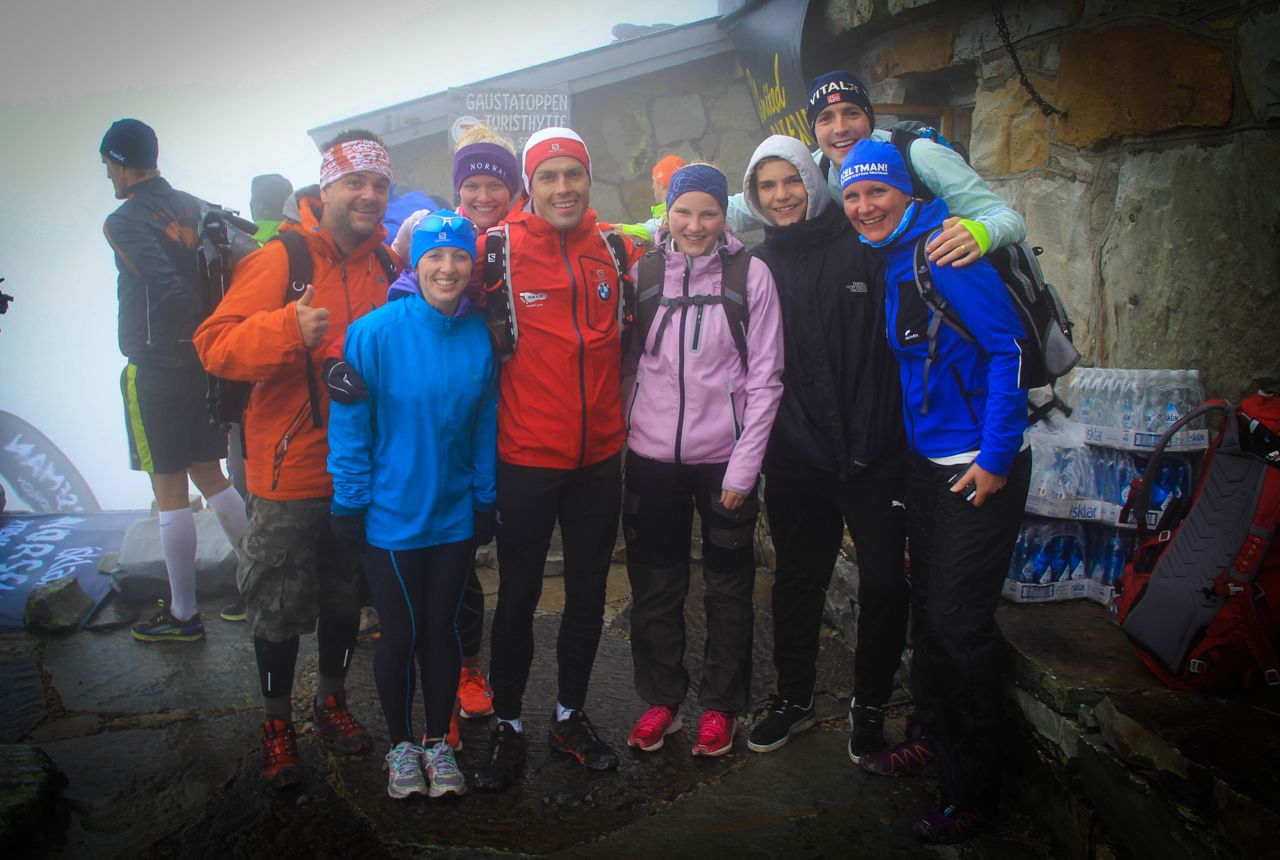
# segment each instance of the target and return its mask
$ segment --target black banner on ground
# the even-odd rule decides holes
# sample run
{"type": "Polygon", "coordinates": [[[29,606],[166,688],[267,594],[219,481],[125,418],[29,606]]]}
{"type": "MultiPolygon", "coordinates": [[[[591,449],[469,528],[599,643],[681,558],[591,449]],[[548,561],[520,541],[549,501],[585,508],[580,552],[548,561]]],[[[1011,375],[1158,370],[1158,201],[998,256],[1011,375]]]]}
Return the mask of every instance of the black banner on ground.
{"type": "Polygon", "coordinates": [[[730,24],[730,34],[746,74],[747,82],[762,126],[771,133],[793,136],[812,148],[815,144],[806,115],[807,82],[803,76],[800,58],[801,42],[809,0],[771,0],[744,13],[730,24]]]}
{"type": "Polygon", "coordinates": [[[0,411],[0,475],[36,513],[98,512],[100,506],[84,478],[52,441],[26,421],[8,412],[0,411]]]}

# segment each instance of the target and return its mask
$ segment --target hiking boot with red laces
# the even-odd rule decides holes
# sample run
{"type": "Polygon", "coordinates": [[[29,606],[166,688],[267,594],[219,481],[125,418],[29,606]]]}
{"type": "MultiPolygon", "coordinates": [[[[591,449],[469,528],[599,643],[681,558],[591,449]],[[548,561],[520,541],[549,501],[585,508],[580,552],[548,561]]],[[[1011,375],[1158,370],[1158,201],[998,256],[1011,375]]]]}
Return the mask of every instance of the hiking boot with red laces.
{"type": "Polygon", "coordinates": [[[637,721],[628,738],[629,747],[645,752],[655,752],[663,747],[666,736],[682,729],[682,722],[675,709],[660,705],[651,707],[637,721]]]}
{"type": "Polygon", "coordinates": [[[262,741],[264,760],[262,774],[265,781],[273,788],[280,789],[301,782],[301,774],[294,725],[290,722],[269,719],[262,724],[262,741]]]}
{"type": "Polygon", "coordinates": [[[725,755],[731,751],[736,730],[736,722],[732,715],[720,711],[706,710],[699,722],[698,739],[692,750],[692,755],[711,757],[725,755]]]}
{"type": "Polygon", "coordinates": [[[937,757],[936,746],[924,736],[923,728],[918,724],[911,727],[906,741],[890,749],[862,754],[858,763],[861,768],[873,774],[885,776],[898,776],[918,770],[932,762],[937,757]]]}
{"type": "Polygon", "coordinates": [[[950,844],[964,841],[974,836],[988,831],[995,827],[996,821],[994,814],[971,810],[961,809],[954,805],[946,805],[935,808],[914,824],[912,828],[913,834],[922,841],[931,844],[950,844]]]}
{"type": "Polygon", "coordinates": [[[348,710],[345,691],[326,696],[324,705],[313,704],[313,721],[316,732],[329,742],[339,752],[350,754],[357,754],[365,751],[371,747],[371,738],[367,730],[348,710]]]}
{"type": "Polygon", "coordinates": [[[460,707],[460,716],[465,719],[474,719],[493,715],[493,694],[483,674],[474,667],[462,666],[457,696],[460,707]]]}
{"type": "Polygon", "coordinates": [[[557,720],[553,711],[549,733],[549,745],[551,750],[567,754],[575,758],[589,769],[606,771],[616,769],[618,765],[618,756],[599,736],[584,711],[574,709],[565,720],[557,720]]]}

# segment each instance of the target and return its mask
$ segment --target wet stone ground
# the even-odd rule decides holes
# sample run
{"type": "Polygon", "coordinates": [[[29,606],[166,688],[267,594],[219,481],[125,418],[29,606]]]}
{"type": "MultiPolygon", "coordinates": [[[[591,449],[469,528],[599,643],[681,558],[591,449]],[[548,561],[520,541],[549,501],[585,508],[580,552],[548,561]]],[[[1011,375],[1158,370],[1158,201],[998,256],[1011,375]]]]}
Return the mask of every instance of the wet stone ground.
{"type": "MultiPolygon", "coordinates": [[[[595,773],[549,751],[544,740],[555,696],[555,637],[562,598],[560,579],[548,578],[534,632],[538,644],[524,708],[530,758],[522,780],[503,794],[470,793],[460,800],[395,802],[386,798],[383,756],[388,744],[372,678],[373,643],[358,647],[348,683],[353,708],[375,735],[375,750],[357,758],[335,754],[306,729],[307,704],[314,688],[314,641],[304,638],[294,699],[302,735],[303,785],[277,793],[259,775],[259,701],[248,627],[217,620],[218,600],[202,605],[208,635],[202,643],[142,645],[124,629],[41,640],[26,636],[0,637],[0,742],[39,745],[67,776],[68,825],[61,838],[25,848],[35,857],[235,858],[552,856],[557,857],[701,857],[714,850],[735,857],[1045,857],[1050,847],[1012,807],[1000,829],[956,850],[921,847],[909,834],[910,822],[934,802],[930,779],[880,779],[861,772],[846,758],[846,704],[852,688],[850,652],[839,636],[824,630],[819,670],[819,727],[767,756],[750,753],[741,733],[731,756],[696,760],[689,754],[698,715],[696,684],[705,634],[699,571],[696,565],[687,606],[687,664],[696,683],[683,710],[686,727],[654,755],[623,755],[618,773],[595,773]]],[[[604,738],[622,752],[632,723],[644,709],[632,686],[625,567],[616,563],[611,573],[606,622],[586,707],[604,738]]],[[[757,613],[751,712],[740,723],[750,725],[764,707],[774,682],[768,614],[770,575],[761,570],[755,587],[757,613]]],[[[463,724],[461,765],[482,758],[488,749],[488,720],[463,724]]],[[[898,704],[887,727],[891,738],[902,734],[906,705],[898,704]]],[[[497,574],[481,569],[492,610],[497,574]]]]}

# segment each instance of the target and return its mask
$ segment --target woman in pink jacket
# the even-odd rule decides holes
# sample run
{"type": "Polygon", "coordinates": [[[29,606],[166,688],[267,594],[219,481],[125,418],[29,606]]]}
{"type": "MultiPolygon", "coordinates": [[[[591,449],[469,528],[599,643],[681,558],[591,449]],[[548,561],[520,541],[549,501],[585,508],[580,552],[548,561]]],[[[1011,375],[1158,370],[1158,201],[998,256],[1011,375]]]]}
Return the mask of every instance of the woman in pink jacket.
{"type": "Polygon", "coordinates": [[[754,552],[758,474],[782,391],[781,317],[772,274],[762,261],[750,257],[725,225],[727,182],[722,172],[704,163],[682,167],[672,178],[667,199],[668,227],[633,270],[640,307],[624,367],[636,373],[627,408],[628,445],[623,515],[632,596],[631,637],[637,692],[650,706],[629,734],[629,746],[649,753],[662,748],[665,736],[681,729],[679,714],[691,681],[683,663],[685,640],[683,606],[689,583],[692,516],[696,507],[701,519],[707,637],[698,702],[703,709],[693,756],[720,756],[732,750],[737,714],[744,710],[749,698],[753,618],[754,552]]]}

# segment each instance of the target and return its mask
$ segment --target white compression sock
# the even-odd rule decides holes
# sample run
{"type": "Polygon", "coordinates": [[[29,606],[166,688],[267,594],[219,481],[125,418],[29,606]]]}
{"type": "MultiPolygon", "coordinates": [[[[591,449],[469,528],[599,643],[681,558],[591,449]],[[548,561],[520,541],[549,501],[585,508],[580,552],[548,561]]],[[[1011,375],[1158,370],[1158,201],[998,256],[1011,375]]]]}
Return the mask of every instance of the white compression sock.
{"type": "Polygon", "coordinates": [[[248,524],[244,500],[233,486],[229,486],[225,489],[206,499],[207,505],[216,515],[228,539],[238,553],[240,543],[247,531],[248,524]]]}
{"type": "Polygon", "coordinates": [[[159,512],[159,526],[161,547],[166,564],[172,596],[170,612],[179,621],[187,621],[196,613],[195,560],[197,539],[193,513],[188,507],[176,510],[159,512]]]}

